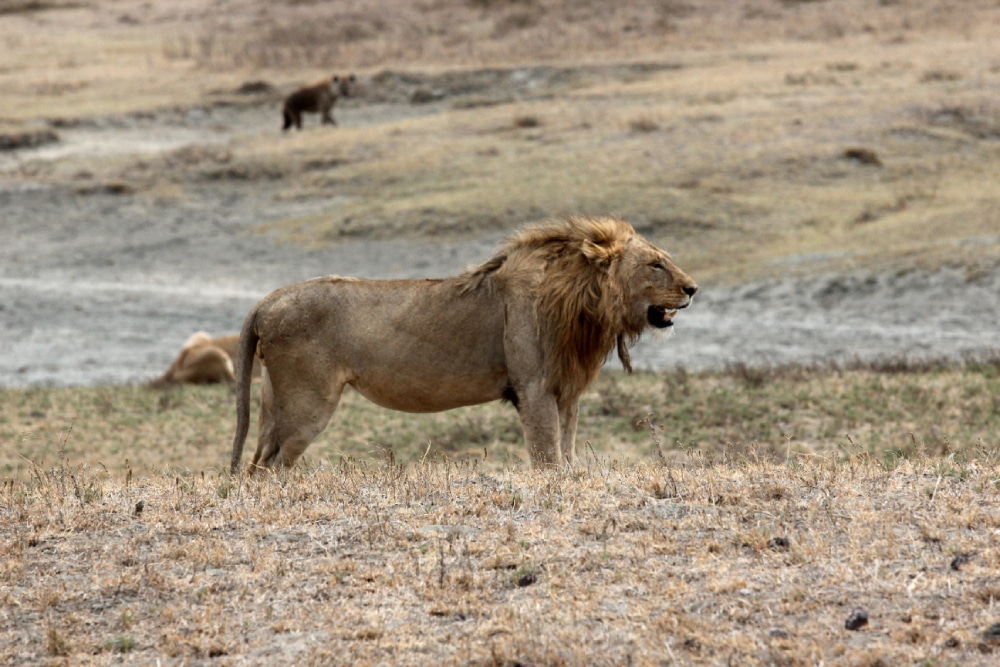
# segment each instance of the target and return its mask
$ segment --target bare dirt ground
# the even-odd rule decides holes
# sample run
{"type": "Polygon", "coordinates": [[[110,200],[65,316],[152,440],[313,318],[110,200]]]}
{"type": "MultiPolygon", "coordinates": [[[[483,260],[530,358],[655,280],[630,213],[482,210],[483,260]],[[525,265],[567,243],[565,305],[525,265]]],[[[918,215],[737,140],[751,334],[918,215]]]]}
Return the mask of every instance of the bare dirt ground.
{"type": "MultiPolygon", "coordinates": [[[[95,155],[157,156],[192,145],[222,144],[236,137],[274,135],[279,118],[272,99],[248,106],[199,107],[166,113],[110,118],[61,129],[58,144],[0,153],[0,206],[4,220],[4,242],[0,248],[0,330],[7,352],[0,360],[0,385],[9,386],[141,382],[162,372],[188,334],[201,329],[217,335],[237,331],[248,308],[272,288],[318,275],[336,274],[386,278],[446,275],[487,258],[501,235],[493,233],[453,241],[387,240],[350,240],[313,250],[282,243],[255,230],[260,223],[319,210],[328,200],[277,200],[264,182],[223,181],[204,184],[194,197],[160,199],[51,183],[24,177],[25,166],[95,155]]],[[[773,271],[776,278],[737,287],[705,286],[691,311],[683,314],[671,340],[643,340],[635,356],[640,368],[718,368],[735,362],[753,365],[892,356],[954,358],[996,349],[1000,308],[1000,272],[991,269],[972,276],[965,270],[872,269],[801,278],[811,263],[837,264],[837,256],[802,255],[787,257],[773,271]],[[782,279],[783,267],[800,277],[782,279]]],[[[446,107],[399,102],[348,106],[336,112],[343,126],[375,124],[422,114],[447,113],[446,107]]],[[[994,238],[969,239],[968,243],[997,243],[994,238]]]]}

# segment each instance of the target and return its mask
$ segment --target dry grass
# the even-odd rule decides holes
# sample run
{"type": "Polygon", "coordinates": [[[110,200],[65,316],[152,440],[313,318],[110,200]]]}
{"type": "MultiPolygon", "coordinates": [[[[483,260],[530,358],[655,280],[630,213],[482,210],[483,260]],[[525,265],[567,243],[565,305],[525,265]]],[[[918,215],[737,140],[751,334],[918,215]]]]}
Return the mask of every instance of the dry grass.
{"type": "Polygon", "coordinates": [[[127,662],[177,664],[216,658],[223,664],[581,664],[986,665],[996,659],[984,633],[995,620],[999,555],[993,536],[1000,523],[996,448],[967,461],[922,456],[887,467],[869,456],[793,456],[779,465],[750,452],[716,464],[693,458],[667,466],[589,460],[583,469],[547,473],[507,470],[486,473],[473,463],[369,463],[301,467],[289,473],[248,482],[221,475],[107,475],[94,468],[56,465],[0,489],[0,598],[9,613],[0,615],[0,647],[18,664],[127,662]],[[866,610],[870,622],[856,632],[844,628],[856,606],[866,610]]]}

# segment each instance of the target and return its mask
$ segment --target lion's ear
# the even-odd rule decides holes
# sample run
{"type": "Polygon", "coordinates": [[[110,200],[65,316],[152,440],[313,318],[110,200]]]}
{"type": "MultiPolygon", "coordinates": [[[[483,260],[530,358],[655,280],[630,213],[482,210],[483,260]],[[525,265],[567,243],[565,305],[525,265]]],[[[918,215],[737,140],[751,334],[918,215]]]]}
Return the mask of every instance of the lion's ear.
{"type": "Polygon", "coordinates": [[[589,239],[585,239],[582,244],[582,254],[590,261],[600,265],[606,265],[621,255],[624,249],[624,244],[619,240],[610,240],[603,244],[596,243],[589,239]]]}

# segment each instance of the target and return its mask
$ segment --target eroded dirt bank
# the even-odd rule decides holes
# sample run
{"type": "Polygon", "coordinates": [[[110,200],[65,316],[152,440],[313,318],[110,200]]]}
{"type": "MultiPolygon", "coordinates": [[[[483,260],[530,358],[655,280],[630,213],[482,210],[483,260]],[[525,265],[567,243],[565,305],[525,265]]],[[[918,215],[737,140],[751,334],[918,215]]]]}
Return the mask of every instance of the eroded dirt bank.
{"type": "MultiPolygon", "coordinates": [[[[198,329],[220,334],[237,331],[248,308],[271,289],[293,281],[332,273],[370,277],[417,277],[449,274],[488,257],[499,236],[455,243],[400,241],[348,241],[323,250],[305,251],[250,232],[251,225],[288,212],[251,188],[230,188],[222,198],[216,190],[182,203],[160,203],[108,194],[82,195],[42,186],[0,191],[6,233],[0,256],[0,330],[7,352],[0,360],[0,381],[4,386],[97,384],[145,381],[163,371],[187,336],[198,329]]],[[[926,273],[914,270],[798,280],[782,279],[735,288],[704,288],[691,310],[678,316],[675,336],[642,340],[634,356],[638,368],[718,368],[730,363],[769,364],[799,361],[865,359],[893,356],[956,357],[995,350],[1000,312],[1000,272],[970,276],[956,269],[926,273]]]]}
{"type": "MultiPolygon", "coordinates": [[[[32,178],[33,168],[83,154],[154,154],[231,139],[235,134],[275,133],[278,119],[271,103],[174,112],[163,118],[137,116],[83,124],[62,130],[60,142],[50,146],[3,153],[0,168],[0,213],[4,238],[0,248],[0,333],[6,353],[0,359],[0,386],[60,385],[141,382],[160,374],[189,334],[200,329],[218,335],[237,331],[253,302],[278,286],[319,275],[336,274],[378,278],[439,276],[453,273],[487,258],[500,238],[497,233],[459,242],[349,240],[317,251],[284,244],[254,230],[260,222],[320,211],[329,201],[276,199],[261,182],[217,181],[195,186],[182,197],[155,197],[32,178]]],[[[782,266],[775,266],[772,281],[728,289],[704,285],[692,309],[678,317],[675,335],[665,341],[654,337],[641,342],[633,358],[637,367],[704,369],[739,363],[754,365],[903,356],[939,358],[991,352],[998,348],[997,324],[1000,320],[1000,268],[983,271],[851,270],[846,259],[841,275],[802,279],[783,278],[782,266]]],[[[379,100],[360,109],[348,107],[340,112],[345,123],[355,125],[436,112],[434,104],[408,105],[379,100]]],[[[683,267],[685,248],[670,248],[683,267]]],[[[807,264],[809,257],[785,258],[807,264]]],[[[996,245],[996,236],[980,241],[996,245]]]]}

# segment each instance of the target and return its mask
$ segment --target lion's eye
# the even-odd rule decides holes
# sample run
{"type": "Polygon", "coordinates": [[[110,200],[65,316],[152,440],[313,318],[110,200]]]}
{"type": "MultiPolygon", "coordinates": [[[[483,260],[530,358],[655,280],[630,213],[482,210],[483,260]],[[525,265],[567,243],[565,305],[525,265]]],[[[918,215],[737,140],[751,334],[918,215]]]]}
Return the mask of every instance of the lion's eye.
{"type": "Polygon", "coordinates": [[[666,272],[666,270],[665,266],[661,263],[660,262],[656,262],[651,265],[653,269],[666,272]]]}

